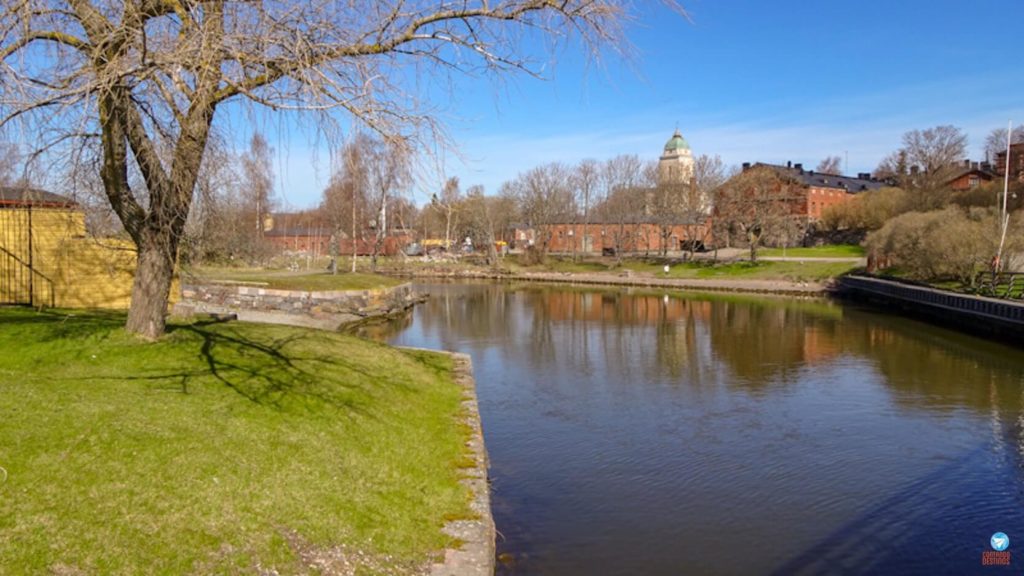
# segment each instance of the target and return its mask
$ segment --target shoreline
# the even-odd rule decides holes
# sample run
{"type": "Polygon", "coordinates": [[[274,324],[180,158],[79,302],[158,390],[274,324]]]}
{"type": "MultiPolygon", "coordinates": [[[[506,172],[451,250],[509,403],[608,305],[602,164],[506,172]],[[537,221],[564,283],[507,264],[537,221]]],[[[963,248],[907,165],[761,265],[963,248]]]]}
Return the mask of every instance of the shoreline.
{"type": "Polygon", "coordinates": [[[426,279],[451,280],[494,280],[506,282],[529,282],[622,287],[663,288],[709,292],[724,292],[819,297],[827,296],[833,291],[832,283],[808,282],[797,282],[786,280],[748,280],[686,279],[664,278],[634,275],[622,276],[615,276],[599,273],[588,274],[574,273],[543,272],[511,274],[506,274],[470,271],[454,271],[445,273],[440,271],[417,271],[409,273],[397,273],[396,275],[417,280],[426,279]]]}

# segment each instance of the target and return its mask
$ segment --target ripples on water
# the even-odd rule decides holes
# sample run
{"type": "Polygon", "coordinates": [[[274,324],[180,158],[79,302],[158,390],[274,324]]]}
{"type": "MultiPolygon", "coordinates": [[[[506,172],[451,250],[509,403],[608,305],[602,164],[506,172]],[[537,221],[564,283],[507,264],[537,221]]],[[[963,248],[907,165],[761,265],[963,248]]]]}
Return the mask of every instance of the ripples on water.
{"type": "MultiPolygon", "coordinates": [[[[666,295],[487,285],[433,285],[426,288],[434,297],[378,336],[399,344],[461,351],[472,354],[491,471],[502,574],[771,574],[1000,573],[980,564],[991,533],[1002,531],[1024,546],[1022,459],[1022,356],[1018,351],[910,321],[821,301],[666,295]]],[[[1024,552],[1014,562],[1024,568],[1024,552]]]]}

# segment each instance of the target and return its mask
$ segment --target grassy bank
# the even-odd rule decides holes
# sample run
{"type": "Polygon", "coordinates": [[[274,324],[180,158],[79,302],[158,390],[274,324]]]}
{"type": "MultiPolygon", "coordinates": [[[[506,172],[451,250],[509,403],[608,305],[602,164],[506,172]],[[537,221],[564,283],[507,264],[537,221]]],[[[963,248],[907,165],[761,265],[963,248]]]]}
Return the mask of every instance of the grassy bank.
{"type": "Polygon", "coordinates": [[[246,282],[257,283],[268,288],[286,290],[328,291],[367,290],[392,287],[402,283],[400,279],[379,274],[346,272],[340,268],[338,274],[331,274],[324,272],[293,272],[281,270],[246,269],[240,268],[198,268],[189,272],[192,277],[203,280],[246,282]]]}
{"type": "Polygon", "coordinates": [[[865,256],[865,251],[863,247],[858,245],[823,245],[825,246],[805,247],[796,247],[784,249],[780,248],[763,248],[758,251],[759,257],[782,257],[805,258],[859,258],[865,256]]]}
{"type": "Polygon", "coordinates": [[[516,265],[511,269],[515,272],[549,272],[583,274],[605,273],[616,274],[627,269],[637,273],[656,277],[686,279],[741,279],[803,281],[823,281],[843,274],[855,268],[857,264],[850,262],[824,262],[811,259],[804,261],[760,261],[753,263],[747,261],[715,262],[705,261],[687,262],[663,261],[656,259],[643,260],[637,259],[624,259],[619,267],[613,267],[614,259],[574,262],[570,260],[551,257],[544,264],[527,267],[516,265]],[[663,272],[666,262],[669,266],[669,273],[663,272]]]}
{"type": "Polygon", "coordinates": [[[459,466],[464,460],[465,431],[456,424],[462,393],[452,381],[450,359],[436,354],[405,352],[343,335],[276,326],[201,322],[172,325],[165,340],[144,345],[121,331],[122,315],[0,309],[0,412],[5,416],[0,432],[0,538],[4,573],[252,573],[273,569],[283,574],[308,572],[314,563],[325,562],[341,574],[347,564],[369,574],[411,572],[451,542],[439,530],[446,520],[468,514],[467,491],[458,485],[459,466]]]}

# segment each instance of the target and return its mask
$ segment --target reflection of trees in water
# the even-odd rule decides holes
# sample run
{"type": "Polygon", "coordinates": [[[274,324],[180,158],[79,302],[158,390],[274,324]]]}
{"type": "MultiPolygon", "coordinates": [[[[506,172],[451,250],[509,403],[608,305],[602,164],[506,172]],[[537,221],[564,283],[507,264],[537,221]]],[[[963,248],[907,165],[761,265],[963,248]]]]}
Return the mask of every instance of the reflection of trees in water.
{"type": "Polygon", "coordinates": [[[420,309],[416,316],[424,333],[431,334],[438,338],[446,349],[456,349],[461,341],[473,346],[479,342],[487,342],[508,337],[516,333],[518,316],[511,313],[510,300],[515,296],[499,285],[432,285],[422,288],[432,295],[427,301],[418,305],[420,309]]]}
{"type": "Polygon", "coordinates": [[[838,354],[841,349],[836,340],[840,322],[834,316],[812,314],[800,308],[786,306],[784,302],[767,300],[763,303],[745,302],[715,302],[709,315],[711,344],[717,357],[729,366],[736,378],[730,379],[740,386],[759,388],[778,380],[784,381],[803,366],[827,360],[838,354]]]}
{"type": "Polygon", "coordinates": [[[672,300],[664,296],[661,301],[667,306],[676,301],[683,305],[686,314],[680,318],[676,318],[666,313],[657,325],[656,332],[656,354],[657,364],[673,382],[685,381],[693,385],[701,385],[713,383],[716,370],[716,362],[710,346],[707,321],[711,313],[711,302],[696,300],[672,300]]]}
{"type": "Polygon", "coordinates": [[[1022,385],[1024,381],[1024,354],[995,343],[897,317],[887,317],[851,308],[842,333],[841,344],[844,350],[869,360],[875,365],[889,387],[896,393],[893,400],[905,406],[927,405],[931,408],[948,409],[967,407],[987,411],[994,406],[1010,409],[1016,414],[1020,412],[1022,385]]]}
{"type": "Polygon", "coordinates": [[[585,292],[546,287],[530,287],[522,290],[534,321],[534,354],[545,364],[554,361],[552,350],[557,348],[565,364],[580,373],[589,374],[599,371],[626,382],[636,379],[653,379],[688,380],[694,383],[703,382],[702,375],[713,371],[713,358],[706,342],[707,336],[704,321],[710,311],[709,302],[673,298],[662,295],[633,295],[615,291],[585,292]]]}
{"type": "MultiPolygon", "coordinates": [[[[962,406],[988,411],[994,406],[1013,415],[1020,414],[1024,355],[992,343],[906,320],[844,306],[840,315],[836,307],[783,299],[743,300],[679,298],[660,295],[633,295],[618,291],[583,291],[539,285],[512,288],[496,284],[428,286],[434,296],[420,306],[416,319],[424,333],[431,334],[446,348],[470,351],[497,347],[510,362],[532,364],[535,370],[569,370],[584,376],[601,371],[622,380],[662,378],[695,386],[711,386],[718,380],[748,389],[761,389],[770,384],[792,380],[797,371],[818,364],[825,364],[844,354],[866,359],[876,367],[899,404],[909,407],[953,408],[962,406]]],[[[413,320],[399,320],[401,329],[413,320]]]]}

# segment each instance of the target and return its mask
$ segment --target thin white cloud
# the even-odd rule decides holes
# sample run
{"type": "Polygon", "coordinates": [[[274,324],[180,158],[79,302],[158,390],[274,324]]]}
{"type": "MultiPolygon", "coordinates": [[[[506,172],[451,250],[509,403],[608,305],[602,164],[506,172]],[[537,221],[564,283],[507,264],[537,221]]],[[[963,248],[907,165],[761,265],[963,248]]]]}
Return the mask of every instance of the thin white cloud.
{"type": "MultiPolygon", "coordinates": [[[[969,155],[979,159],[984,138],[991,129],[1005,125],[1008,117],[1024,124],[1024,105],[1015,99],[1010,81],[994,76],[966,76],[929,84],[889,87],[878,81],[879,89],[820,101],[811,106],[759,101],[752,94],[750,103],[740,108],[717,108],[704,114],[694,102],[649,108],[622,115],[606,115],[577,131],[556,133],[533,125],[520,130],[504,130],[487,133],[463,126],[453,134],[460,148],[459,153],[430,161],[438,174],[420,179],[413,196],[420,203],[448,176],[458,176],[464,187],[481,183],[489,193],[497,193],[502,183],[535,166],[549,162],[575,163],[585,158],[605,159],[620,154],[636,154],[645,159],[656,159],[679,119],[679,127],[696,154],[720,155],[725,163],[736,166],[744,162],[800,162],[812,167],[826,156],[839,155],[846,161],[846,173],[870,172],[884,156],[898,148],[904,131],[949,123],[964,129],[970,137],[969,155]]],[[[287,151],[280,152],[279,193],[292,206],[316,206],[330,176],[330,152],[294,142],[287,151]]],[[[499,124],[481,119],[480,125],[499,124]]]]}

